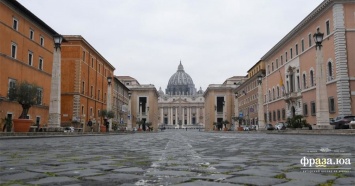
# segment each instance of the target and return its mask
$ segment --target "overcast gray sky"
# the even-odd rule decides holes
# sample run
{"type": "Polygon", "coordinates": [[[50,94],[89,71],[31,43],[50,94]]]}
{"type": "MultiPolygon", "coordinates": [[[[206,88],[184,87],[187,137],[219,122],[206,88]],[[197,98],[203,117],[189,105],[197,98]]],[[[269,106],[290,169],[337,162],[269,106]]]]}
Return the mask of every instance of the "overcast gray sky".
{"type": "Polygon", "coordinates": [[[170,78],[177,70],[180,59],[186,71],[192,78],[198,90],[200,86],[205,90],[209,84],[222,84],[228,77],[246,75],[248,70],[269,50],[324,0],[60,0],[17,0],[59,33],[65,35],[81,35],[116,68],[115,75],[128,75],[134,77],[142,84],[154,84],[158,90],[161,86],[164,92],[170,78]]]}

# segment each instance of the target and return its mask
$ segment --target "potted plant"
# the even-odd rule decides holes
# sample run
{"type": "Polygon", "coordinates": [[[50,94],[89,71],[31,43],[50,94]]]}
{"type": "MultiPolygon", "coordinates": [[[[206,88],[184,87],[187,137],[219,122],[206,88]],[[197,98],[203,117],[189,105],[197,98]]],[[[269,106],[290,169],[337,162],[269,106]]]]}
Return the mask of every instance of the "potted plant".
{"type": "Polygon", "coordinates": [[[6,117],[4,118],[3,118],[1,122],[3,126],[3,132],[10,132],[12,131],[12,127],[13,123],[11,118],[10,117],[6,117]]]}
{"type": "Polygon", "coordinates": [[[32,84],[27,82],[28,81],[23,81],[15,85],[15,87],[10,88],[8,98],[12,101],[17,101],[22,107],[22,112],[18,119],[13,119],[14,127],[14,132],[29,132],[30,127],[33,123],[32,119],[27,119],[27,116],[30,108],[38,103],[38,91],[40,87],[33,83],[32,84]]]}
{"type": "Polygon", "coordinates": [[[148,131],[152,131],[153,129],[154,128],[150,126],[152,126],[152,122],[147,122],[146,125],[148,127],[148,131]]]}
{"type": "Polygon", "coordinates": [[[222,121],[222,125],[223,124],[225,128],[224,127],[224,131],[228,131],[227,124],[228,126],[229,122],[228,120],[224,120],[226,121],[222,121]]]}
{"type": "Polygon", "coordinates": [[[99,117],[100,115],[101,119],[103,119],[103,123],[100,126],[100,131],[103,132],[107,132],[108,126],[107,121],[108,123],[108,120],[115,117],[114,112],[112,111],[102,110],[99,113],[99,117]]]}
{"type": "Polygon", "coordinates": [[[141,121],[137,121],[136,124],[138,124],[138,131],[142,131],[141,126],[144,122],[143,120],[139,120],[141,121]]]}

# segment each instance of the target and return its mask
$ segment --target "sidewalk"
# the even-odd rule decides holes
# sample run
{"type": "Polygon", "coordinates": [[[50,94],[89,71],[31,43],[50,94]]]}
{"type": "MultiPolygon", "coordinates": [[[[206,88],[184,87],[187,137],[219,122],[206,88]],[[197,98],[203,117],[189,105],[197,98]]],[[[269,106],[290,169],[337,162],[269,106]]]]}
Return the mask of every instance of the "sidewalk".
{"type": "Polygon", "coordinates": [[[125,135],[132,134],[135,132],[114,132],[106,133],[92,132],[94,133],[88,132],[42,132],[31,132],[23,133],[5,132],[0,132],[0,140],[3,139],[17,139],[36,138],[40,138],[59,137],[71,137],[90,136],[95,136],[114,135],[125,135]]]}
{"type": "Polygon", "coordinates": [[[245,134],[250,133],[259,134],[257,133],[274,134],[287,134],[306,135],[355,135],[355,129],[343,129],[321,130],[317,130],[299,129],[288,129],[284,130],[268,130],[248,131],[209,131],[207,132],[224,133],[245,133],[245,134]]]}

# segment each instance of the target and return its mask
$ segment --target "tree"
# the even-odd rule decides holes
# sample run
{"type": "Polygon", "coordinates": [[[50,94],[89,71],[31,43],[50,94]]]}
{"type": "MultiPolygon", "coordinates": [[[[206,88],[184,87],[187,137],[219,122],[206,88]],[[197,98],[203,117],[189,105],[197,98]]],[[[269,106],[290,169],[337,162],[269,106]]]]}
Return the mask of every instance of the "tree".
{"type": "Polygon", "coordinates": [[[22,107],[22,112],[19,118],[20,119],[27,119],[27,117],[29,110],[32,106],[37,104],[41,101],[38,100],[42,98],[40,96],[39,93],[40,87],[33,83],[32,84],[27,82],[28,81],[23,81],[15,85],[15,87],[10,88],[8,96],[11,101],[17,101],[22,107]]]}
{"type": "Polygon", "coordinates": [[[106,119],[110,119],[115,117],[115,115],[113,111],[102,110],[99,112],[99,116],[105,120],[106,119]]]}

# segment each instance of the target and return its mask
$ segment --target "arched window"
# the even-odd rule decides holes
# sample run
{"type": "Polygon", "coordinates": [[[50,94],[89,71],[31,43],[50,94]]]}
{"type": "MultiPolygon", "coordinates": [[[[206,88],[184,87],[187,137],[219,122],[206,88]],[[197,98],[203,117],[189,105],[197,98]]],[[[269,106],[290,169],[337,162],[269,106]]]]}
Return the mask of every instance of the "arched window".
{"type": "Polygon", "coordinates": [[[271,91],[269,89],[269,101],[271,101],[271,91]]]}
{"type": "Polygon", "coordinates": [[[306,74],[303,74],[303,79],[302,77],[303,85],[303,89],[306,89],[307,87],[306,78],[306,74]]]}
{"type": "Polygon", "coordinates": [[[272,96],[274,101],[275,99],[275,89],[273,87],[273,91],[272,89],[273,93],[273,95],[272,96]]]}
{"type": "Polygon", "coordinates": [[[314,74],[312,69],[310,72],[310,85],[313,86],[314,86],[314,74]]]}
{"type": "Polygon", "coordinates": [[[277,90],[277,98],[280,98],[280,89],[278,85],[277,90]]]}
{"type": "Polygon", "coordinates": [[[328,75],[329,79],[328,77],[329,82],[331,80],[333,80],[333,75],[332,71],[333,73],[332,64],[331,62],[328,62],[328,75]]]}

